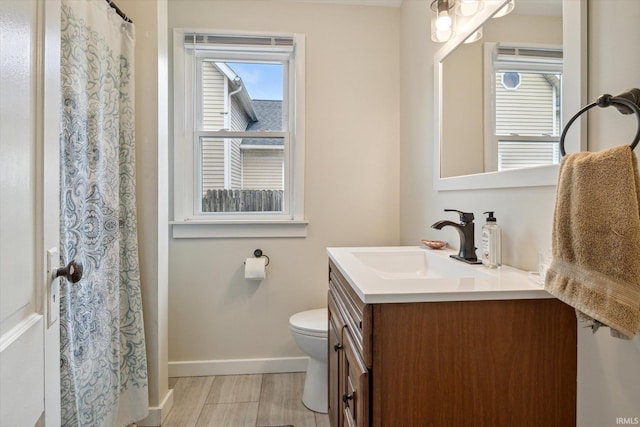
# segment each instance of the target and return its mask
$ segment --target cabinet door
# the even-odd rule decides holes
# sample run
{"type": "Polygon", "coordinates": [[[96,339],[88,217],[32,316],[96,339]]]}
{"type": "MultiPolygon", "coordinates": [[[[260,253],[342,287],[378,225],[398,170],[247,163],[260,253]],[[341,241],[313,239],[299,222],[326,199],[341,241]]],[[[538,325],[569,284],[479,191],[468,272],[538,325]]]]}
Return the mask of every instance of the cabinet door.
{"type": "Polygon", "coordinates": [[[343,333],[343,368],[344,372],[342,376],[344,382],[342,400],[344,407],[343,413],[345,418],[344,424],[349,426],[362,427],[369,426],[369,372],[365,365],[361,355],[356,351],[356,347],[347,327],[343,333]]]}
{"type": "Polygon", "coordinates": [[[342,421],[341,402],[341,398],[342,394],[340,376],[340,361],[342,352],[342,336],[341,338],[342,327],[337,326],[344,322],[340,322],[339,315],[336,309],[335,303],[331,294],[329,294],[328,302],[329,306],[328,342],[328,412],[331,426],[336,427],[340,426],[342,421]]]}

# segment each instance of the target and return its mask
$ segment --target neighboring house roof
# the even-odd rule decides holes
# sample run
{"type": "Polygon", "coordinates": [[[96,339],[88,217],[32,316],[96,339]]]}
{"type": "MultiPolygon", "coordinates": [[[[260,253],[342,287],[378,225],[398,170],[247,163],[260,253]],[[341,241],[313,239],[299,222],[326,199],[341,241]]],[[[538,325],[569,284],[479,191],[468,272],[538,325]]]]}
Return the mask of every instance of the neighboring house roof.
{"type": "MultiPolygon", "coordinates": [[[[282,131],[282,101],[278,100],[252,100],[254,110],[258,120],[248,123],[246,131],[282,131]]],[[[254,145],[283,145],[283,138],[243,138],[241,146],[254,145]]]]}
{"type": "Polygon", "coordinates": [[[253,104],[257,117],[257,121],[248,124],[246,131],[262,131],[266,130],[277,131],[282,131],[282,101],[278,100],[253,100],[253,104]]]}

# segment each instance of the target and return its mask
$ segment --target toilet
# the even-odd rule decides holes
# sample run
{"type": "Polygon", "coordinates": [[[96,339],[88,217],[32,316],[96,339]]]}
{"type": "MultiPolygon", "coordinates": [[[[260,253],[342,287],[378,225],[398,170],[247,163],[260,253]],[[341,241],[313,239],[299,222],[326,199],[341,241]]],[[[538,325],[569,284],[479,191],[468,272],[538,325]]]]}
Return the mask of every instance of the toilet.
{"type": "Polygon", "coordinates": [[[309,409],[316,412],[327,413],[328,409],[327,396],[328,391],[327,354],[328,308],[322,308],[297,313],[291,316],[289,320],[290,332],[299,349],[310,357],[307,369],[302,400],[303,404],[309,409]]]}

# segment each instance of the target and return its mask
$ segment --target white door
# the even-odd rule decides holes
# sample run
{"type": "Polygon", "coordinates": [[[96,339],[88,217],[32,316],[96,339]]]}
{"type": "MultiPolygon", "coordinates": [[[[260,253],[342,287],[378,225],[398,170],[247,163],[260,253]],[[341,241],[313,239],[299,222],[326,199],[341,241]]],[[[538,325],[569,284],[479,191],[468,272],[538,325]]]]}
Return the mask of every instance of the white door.
{"type": "Polygon", "coordinates": [[[47,253],[49,248],[53,267],[57,267],[59,235],[59,86],[60,4],[58,0],[0,0],[0,427],[60,425],[60,407],[58,295],[52,294],[57,288],[57,281],[53,283],[47,276],[47,253]],[[50,296],[53,303],[46,304],[50,296]]]}

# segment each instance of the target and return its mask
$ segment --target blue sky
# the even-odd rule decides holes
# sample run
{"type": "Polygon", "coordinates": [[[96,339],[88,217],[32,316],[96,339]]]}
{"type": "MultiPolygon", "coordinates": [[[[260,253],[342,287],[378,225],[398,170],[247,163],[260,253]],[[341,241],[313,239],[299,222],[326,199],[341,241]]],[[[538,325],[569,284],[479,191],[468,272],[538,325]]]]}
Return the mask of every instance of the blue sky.
{"type": "Polygon", "coordinates": [[[242,63],[226,63],[237,74],[241,77],[250,95],[251,99],[268,100],[282,100],[283,87],[282,64],[242,63]]]}

